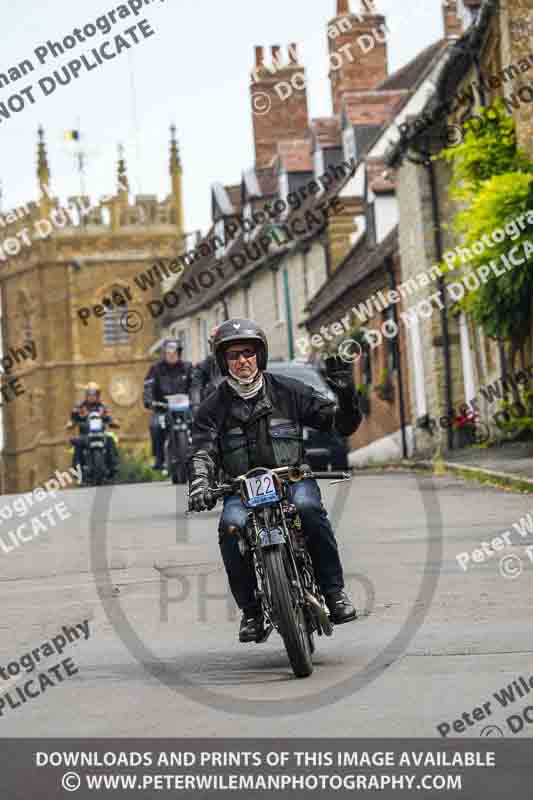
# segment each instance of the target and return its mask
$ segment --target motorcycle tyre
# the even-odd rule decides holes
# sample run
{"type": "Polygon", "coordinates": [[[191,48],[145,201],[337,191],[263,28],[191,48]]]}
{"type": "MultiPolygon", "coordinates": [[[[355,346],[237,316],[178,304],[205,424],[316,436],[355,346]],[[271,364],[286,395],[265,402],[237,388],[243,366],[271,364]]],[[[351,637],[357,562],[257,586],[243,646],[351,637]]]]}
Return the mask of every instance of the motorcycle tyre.
{"type": "Polygon", "coordinates": [[[297,612],[294,608],[284,561],[284,544],[264,551],[263,555],[273,608],[281,636],[282,636],[292,669],[296,677],[301,678],[308,677],[313,671],[311,644],[306,625],[305,616],[301,606],[297,612]]]}

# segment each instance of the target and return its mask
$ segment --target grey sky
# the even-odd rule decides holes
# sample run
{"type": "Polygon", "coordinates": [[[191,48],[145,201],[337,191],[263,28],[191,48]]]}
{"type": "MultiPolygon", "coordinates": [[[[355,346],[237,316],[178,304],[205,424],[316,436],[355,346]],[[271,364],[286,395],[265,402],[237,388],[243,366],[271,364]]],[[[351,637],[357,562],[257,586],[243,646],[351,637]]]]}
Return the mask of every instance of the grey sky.
{"type": "MultiPolygon", "coordinates": [[[[28,57],[37,68],[32,73],[0,89],[0,103],[32,83],[36,102],[6,120],[0,117],[1,156],[0,163],[4,210],[37,197],[35,170],[37,126],[44,125],[52,174],[52,190],[63,198],[79,189],[79,180],[63,132],[76,126],[79,117],[88,152],[87,187],[92,198],[115,190],[117,142],[124,142],[131,186],[135,192],[156,193],[160,198],[169,192],[168,161],[169,124],[173,119],[177,126],[184,172],[185,215],[187,230],[206,228],[210,219],[210,185],[215,179],[228,184],[239,181],[242,168],[252,165],[254,157],[248,80],[254,61],[254,46],[298,42],[300,58],[307,70],[310,116],[331,115],[327,52],[327,23],[334,14],[336,0],[270,0],[266,2],[235,0],[224,3],[209,0],[152,0],[137,17],[121,18],[108,34],[99,34],[40,66],[33,50],[50,39],[57,41],[118,6],[121,2],[58,0],[44,7],[39,0],[19,0],[4,9],[1,73],[28,57]],[[77,80],[45,97],[37,85],[39,79],[143,19],[148,19],[156,34],[134,46],[90,72],[82,69],[77,80]],[[133,69],[136,88],[138,136],[134,122],[130,64],[133,69]]],[[[416,53],[443,35],[441,0],[377,0],[377,7],[386,14],[391,33],[389,40],[389,67],[391,72],[409,61],[416,53]]],[[[358,0],[352,0],[352,9],[357,12],[358,0]]]]}

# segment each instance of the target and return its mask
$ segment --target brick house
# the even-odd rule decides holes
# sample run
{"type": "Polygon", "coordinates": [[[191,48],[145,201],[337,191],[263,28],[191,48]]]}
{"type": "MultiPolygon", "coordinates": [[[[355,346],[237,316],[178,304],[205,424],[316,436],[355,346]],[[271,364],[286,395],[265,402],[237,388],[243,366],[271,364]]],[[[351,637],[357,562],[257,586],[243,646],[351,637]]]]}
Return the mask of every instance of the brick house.
{"type": "Polygon", "coordinates": [[[359,191],[346,192],[346,179],[354,158],[355,128],[359,148],[376,130],[376,119],[403,96],[404,90],[385,87],[380,95],[374,92],[375,82],[387,76],[386,46],[382,40],[383,16],[362,4],[360,14],[351,14],[346,0],[337,0],[337,13],[327,26],[330,55],[330,79],[334,117],[309,120],[304,68],[298,61],[296,45],[290,45],[286,63],[278,46],[272,47],[270,63],[266,62],[263,47],[255,47],[255,62],[250,89],[253,114],[255,167],[243,171],[240,185],[226,186],[215,184],[212,189],[212,227],[199,244],[203,252],[187,268],[175,285],[185,300],[174,310],[169,310],[162,320],[167,330],[190,340],[189,354],[194,362],[207,355],[207,335],[211,326],[225,317],[252,314],[268,333],[272,356],[290,358],[296,355],[295,341],[305,318],[304,308],[316,290],[328,280],[351,248],[361,213],[359,191]],[[269,225],[251,232],[241,231],[231,242],[210,247],[208,243],[221,238],[240,213],[248,220],[268,203],[306,189],[310,194],[296,213],[279,214],[274,227],[310,213],[342,192],[342,205],[330,214],[328,221],[285,247],[274,247],[236,274],[231,260],[244,250],[249,255],[269,225]],[[209,272],[224,276],[200,294],[189,289],[196,278],[209,272]],[[313,185],[325,174],[332,175],[335,185],[315,191],[313,185]],[[371,37],[374,45],[365,53],[357,42],[362,36],[371,37]]]}

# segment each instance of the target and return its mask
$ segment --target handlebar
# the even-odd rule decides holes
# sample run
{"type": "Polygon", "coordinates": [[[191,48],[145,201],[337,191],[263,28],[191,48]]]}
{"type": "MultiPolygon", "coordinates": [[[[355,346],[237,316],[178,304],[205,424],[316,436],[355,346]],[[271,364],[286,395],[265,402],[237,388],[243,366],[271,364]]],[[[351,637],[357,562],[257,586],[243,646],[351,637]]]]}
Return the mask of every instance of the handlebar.
{"type": "Polygon", "coordinates": [[[158,408],[162,410],[167,410],[168,408],[168,401],[153,401],[151,404],[151,408],[154,409],[158,408]]]}
{"type": "MultiPolygon", "coordinates": [[[[299,467],[286,467],[272,468],[270,471],[279,477],[294,482],[305,478],[324,479],[333,479],[339,481],[351,480],[352,474],[344,471],[313,472],[308,465],[303,464],[299,467]]],[[[206,490],[206,499],[214,504],[227,494],[234,493],[239,484],[247,475],[236,476],[229,484],[220,484],[206,490]]],[[[191,511],[190,497],[187,510],[191,511]]]]}

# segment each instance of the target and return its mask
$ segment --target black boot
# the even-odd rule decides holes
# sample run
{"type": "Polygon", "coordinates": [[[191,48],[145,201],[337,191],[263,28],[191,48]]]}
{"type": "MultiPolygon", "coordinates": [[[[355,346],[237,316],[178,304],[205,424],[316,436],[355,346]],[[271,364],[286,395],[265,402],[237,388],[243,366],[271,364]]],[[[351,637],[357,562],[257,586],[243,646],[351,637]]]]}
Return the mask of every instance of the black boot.
{"type": "Polygon", "coordinates": [[[350,599],[344,590],[336,591],[325,595],[326,603],[329,609],[331,622],[338,625],[357,619],[357,615],[354,607],[350,599]]]}
{"type": "Polygon", "coordinates": [[[240,625],[239,636],[239,641],[244,643],[257,641],[263,635],[264,623],[262,611],[257,609],[253,609],[243,611],[240,625]]]}

